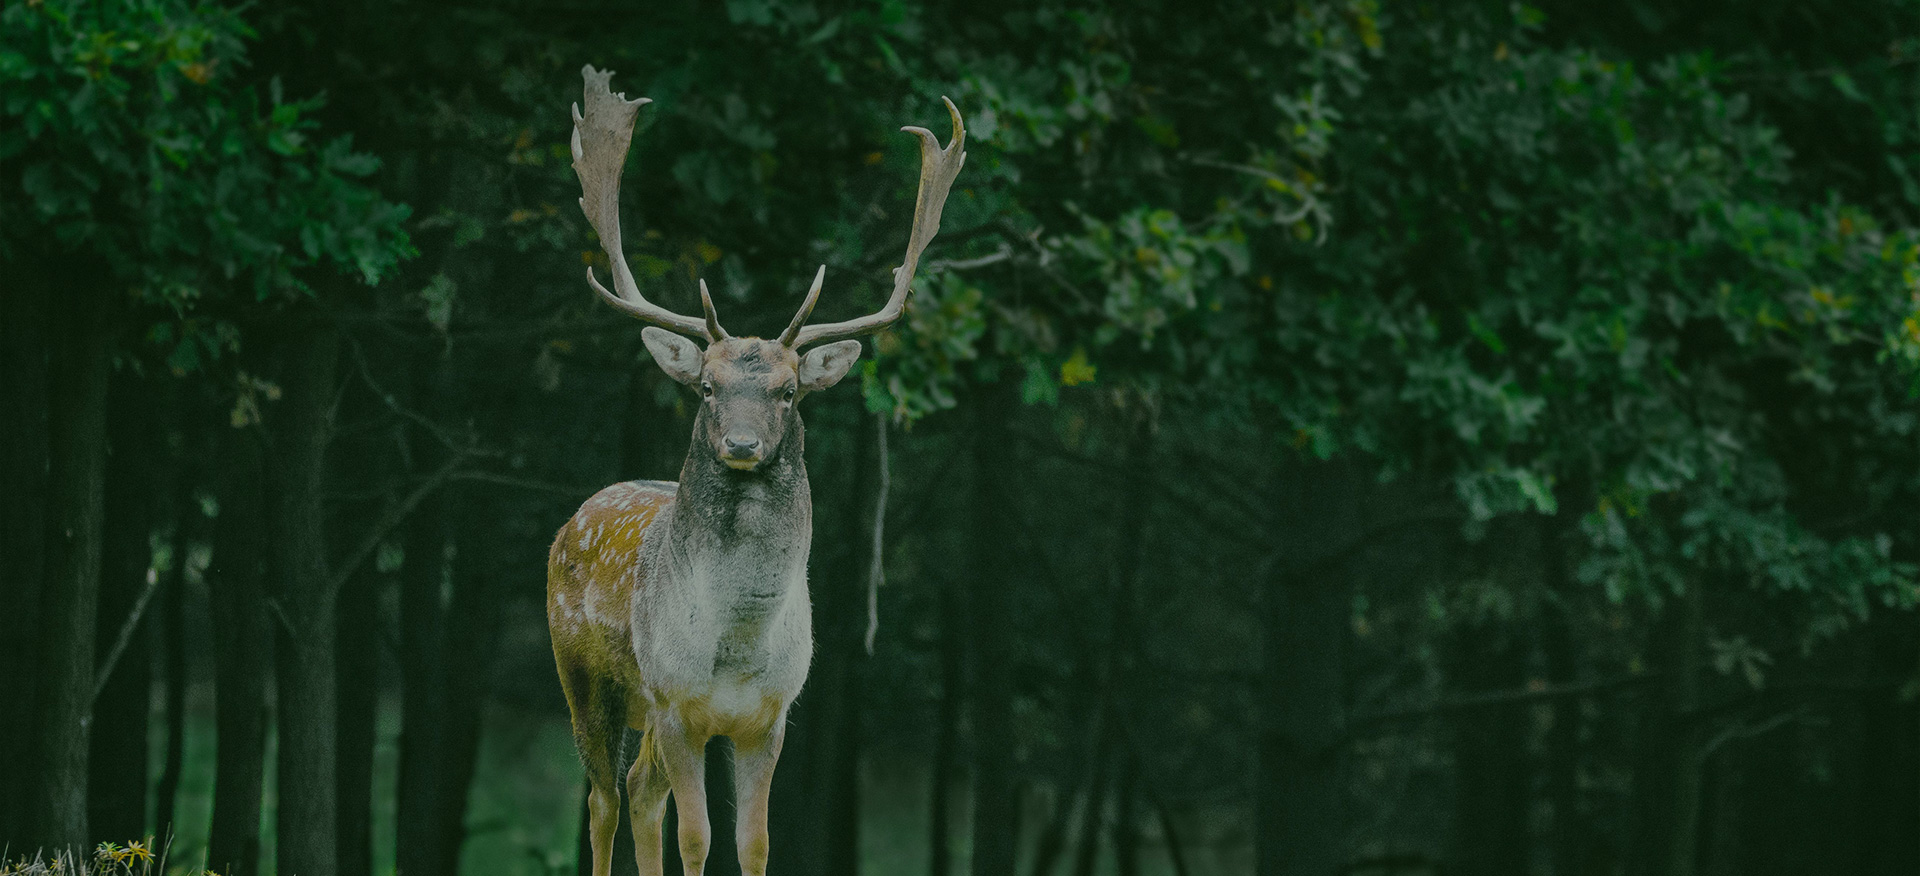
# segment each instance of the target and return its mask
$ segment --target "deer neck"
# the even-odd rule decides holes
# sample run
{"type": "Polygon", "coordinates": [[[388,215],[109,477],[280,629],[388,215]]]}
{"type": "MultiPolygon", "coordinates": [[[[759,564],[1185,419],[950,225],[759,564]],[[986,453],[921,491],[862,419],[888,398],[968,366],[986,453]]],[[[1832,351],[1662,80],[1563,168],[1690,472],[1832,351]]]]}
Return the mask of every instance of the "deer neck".
{"type": "Polygon", "coordinates": [[[803,591],[811,533],[810,489],[803,459],[803,429],[797,414],[789,417],[787,431],[774,454],[751,471],[737,471],[721,463],[701,439],[706,423],[695,421],[695,440],[683,462],[673,514],[672,547],[676,562],[696,586],[707,591],[717,606],[751,613],[756,605],[771,611],[796,589],[803,591]]]}

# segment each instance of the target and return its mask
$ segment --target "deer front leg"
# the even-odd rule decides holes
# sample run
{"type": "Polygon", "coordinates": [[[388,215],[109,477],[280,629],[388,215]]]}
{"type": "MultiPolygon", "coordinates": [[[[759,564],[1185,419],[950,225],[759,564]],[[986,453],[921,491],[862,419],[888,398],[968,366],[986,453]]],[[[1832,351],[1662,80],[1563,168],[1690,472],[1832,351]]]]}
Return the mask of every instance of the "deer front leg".
{"type": "Polygon", "coordinates": [[[765,876],[770,846],[768,823],[769,794],[775,765],[783,743],[785,718],[783,713],[770,729],[758,738],[735,738],[735,787],[737,814],[736,845],[743,876],[765,876]]]}
{"type": "Polygon", "coordinates": [[[670,784],[658,752],[657,731],[649,730],[643,739],[640,752],[628,772],[627,779],[629,810],[639,876],[663,876],[662,825],[670,784]]]}
{"type": "Polygon", "coordinates": [[[656,752],[669,780],[678,817],[678,840],[685,876],[702,876],[710,841],[710,827],[707,811],[704,759],[707,736],[690,731],[676,719],[663,720],[657,727],[656,752]]]}

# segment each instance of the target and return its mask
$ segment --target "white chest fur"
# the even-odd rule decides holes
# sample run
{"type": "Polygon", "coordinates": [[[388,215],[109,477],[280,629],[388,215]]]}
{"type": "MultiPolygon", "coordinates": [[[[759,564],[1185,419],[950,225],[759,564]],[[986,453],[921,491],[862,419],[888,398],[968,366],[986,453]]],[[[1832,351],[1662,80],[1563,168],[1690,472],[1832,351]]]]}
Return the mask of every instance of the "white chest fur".
{"type": "Polygon", "coordinates": [[[804,682],[812,651],[810,607],[805,578],[805,544],[773,548],[763,543],[748,543],[694,552],[667,566],[671,571],[657,601],[635,604],[634,652],[648,686],[707,697],[716,711],[757,708],[768,694],[790,702],[804,682]]]}

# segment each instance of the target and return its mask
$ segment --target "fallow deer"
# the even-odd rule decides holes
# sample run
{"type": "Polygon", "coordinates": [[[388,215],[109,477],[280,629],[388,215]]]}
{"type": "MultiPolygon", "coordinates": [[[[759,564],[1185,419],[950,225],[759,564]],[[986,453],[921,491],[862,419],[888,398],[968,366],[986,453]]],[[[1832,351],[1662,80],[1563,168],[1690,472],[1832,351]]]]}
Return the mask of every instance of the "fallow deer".
{"type": "Polygon", "coordinates": [[[703,768],[705,744],[716,735],[734,740],[739,858],[744,874],[764,875],[768,853],[768,793],[788,710],[806,679],[813,649],[806,570],[811,538],[811,506],[797,401],[842,379],[861,352],[860,336],[883,330],[901,316],[921,254],[937,231],[944,200],[965,159],[963,119],[949,100],[953,139],[944,149],[925,128],[903,128],[920,140],[922,163],[915,213],[904,262],[895,272],[891,296],[879,312],[845,322],[807,326],[825,275],[821,266],[795,318],[776,340],[731,336],[721,328],[704,281],[700,285],[704,319],[672,313],[643,297],[623,256],[618,215],[618,186],[639,108],[648,101],[610,92],[611,73],[584,67],[584,106],[573,109],[572,162],[582,186],[581,205],[611,264],[615,292],[609,292],[588,268],[588,283],[605,302],[650,324],[641,336],[659,368],[701,396],[679,482],[637,481],[613,485],[591,497],[560,531],[549,553],[548,618],[557,667],[588,781],[591,852],[594,876],[608,876],[619,811],[614,763],[624,728],[642,731],[640,750],[626,776],[640,874],[661,874],[661,823],[670,790],[677,806],[681,856],[687,876],[702,873],[710,841],[703,768]],[[685,335],[706,340],[704,351],[685,335]]]}

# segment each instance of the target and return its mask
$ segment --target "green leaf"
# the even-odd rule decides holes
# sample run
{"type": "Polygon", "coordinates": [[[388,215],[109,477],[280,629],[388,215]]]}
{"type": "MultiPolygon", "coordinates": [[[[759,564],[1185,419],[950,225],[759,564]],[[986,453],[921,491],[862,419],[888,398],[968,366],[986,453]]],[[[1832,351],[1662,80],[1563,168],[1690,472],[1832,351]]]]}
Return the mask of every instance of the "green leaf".
{"type": "Polygon", "coordinates": [[[1026,404],[1045,404],[1049,406],[1057,406],[1059,401],[1058,385],[1054,382],[1047,369],[1037,362],[1029,361],[1027,365],[1021,388],[1021,397],[1026,404]]]}

